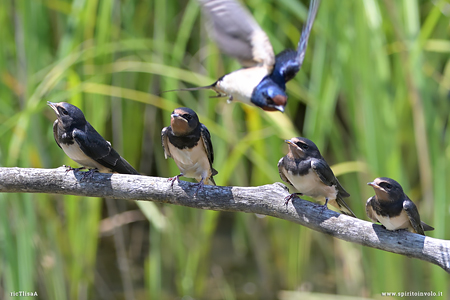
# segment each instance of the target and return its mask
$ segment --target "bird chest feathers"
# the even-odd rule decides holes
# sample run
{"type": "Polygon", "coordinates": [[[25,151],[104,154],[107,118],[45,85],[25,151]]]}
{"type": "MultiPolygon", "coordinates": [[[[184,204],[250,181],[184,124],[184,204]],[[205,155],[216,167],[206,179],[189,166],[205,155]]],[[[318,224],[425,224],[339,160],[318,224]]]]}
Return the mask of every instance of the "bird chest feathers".
{"type": "Polygon", "coordinates": [[[219,80],[217,82],[215,88],[218,92],[229,95],[234,99],[231,99],[249,104],[252,104],[250,100],[252,94],[254,89],[268,73],[267,68],[263,67],[253,67],[251,68],[241,69],[233,72],[224,76],[219,80]]]}
{"type": "Polygon", "coordinates": [[[377,218],[379,222],[384,225],[386,229],[390,230],[407,229],[412,228],[408,217],[405,211],[403,209],[400,214],[400,215],[393,217],[386,216],[382,216],[377,214],[377,218]]]}
{"type": "Polygon", "coordinates": [[[315,198],[322,199],[320,198],[336,199],[337,193],[337,189],[333,186],[328,186],[324,184],[313,170],[309,169],[308,173],[302,176],[294,175],[292,171],[284,171],[285,175],[296,189],[301,193],[310,197],[315,198]]]}
{"type": "Polygon", "coordinates": [[[205,176],[205,170],[210,170],[210,166],[209,161],[205,152],[203,145],[199,143],[192,148],[188,148],[180,149],[176,147],[169,143],[168,146],[172,157],[176,163],[182,173],[187,177],[197,178],[200,177],[205,176]]]}

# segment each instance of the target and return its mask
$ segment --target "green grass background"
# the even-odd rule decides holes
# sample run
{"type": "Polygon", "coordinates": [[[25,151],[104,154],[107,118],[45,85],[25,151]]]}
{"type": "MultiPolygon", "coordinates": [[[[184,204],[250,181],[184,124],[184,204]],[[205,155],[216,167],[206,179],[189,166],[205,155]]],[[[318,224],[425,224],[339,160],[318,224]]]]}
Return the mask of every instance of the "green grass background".
{"type": "MultiPolygon", "coordinates": [[[[287,87],[289,102],[285,114],[271,113],[237,103],[229,104],[223,99],[209,99],[210,91],[159,94],[164,90],[210,84],[222,75],[240,67],[236,61],[221,54],[207,35],[197,1],[110,0],[27,0],[29,1],[0,1],[0,166],[7,167],[55,168],[65,164],[76,166],[53,141],[52,126],[55,116],[45,101],[67,101],[82,108],[88,121],[134,166],[145,175],[169,177],[179,173],[173,161],[164,159],[160,141],[160,130],[169,124],[170,112],[176,107],[187,106],[195,110],[211,133],[216,156],[214,166],[220,173],[215,179],[219,185],[256,186],[280,181],[276,164],[288,149],[282,140],[301,135],[314,140],[351,196],[347,202],[359,217],[365,219],[364,204],[374,191],[365,184],[379,176],[392,177],[401,183],[407,193],[417,204],[423,220],[437,229],[428,235],[449,240],[449,168],[450,6],[446,0],[322,1],[312,32],[302,69],[287,87]]],[[[30,194],[0,194],[0,298],[9,299],[12,291],[37,291],[41,299],[276,299],[282,289],[387,299],[380,292],[425,291],[443,292],[443,299],[450,297],[448,274],[438,267],[425,262],[341,241],[290,222],[251,214],[204,211],[175,206],[128,202],[69,196],[30,194]],[[129,218],[111,218],[117,212],[129,218]]],[[[287,0],[246,0],[245,4],[268,35],[276,53],[286,48],[295,48],[308,10],[309,1],[287,0]]]]}

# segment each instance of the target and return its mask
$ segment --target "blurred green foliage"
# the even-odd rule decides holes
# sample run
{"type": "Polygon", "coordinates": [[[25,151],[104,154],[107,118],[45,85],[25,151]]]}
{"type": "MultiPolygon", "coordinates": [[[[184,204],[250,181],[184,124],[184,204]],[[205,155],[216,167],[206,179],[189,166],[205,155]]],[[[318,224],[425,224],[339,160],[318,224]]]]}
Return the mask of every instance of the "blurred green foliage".
{"type": "MultiPolygon", "coordinates": [[[[275,164],[287,152],[283,139],[303,135],[315,141],[345,187],[352,195],[348,202],[354,212],[365,220],[364,202],[374,191],[365,184],[379,176],[392,177],[401,183],[407,193],[418,205],[423,220],[437,228],[428,235],[442,239],[450,238],[448,227],[450,185],[448,116],[450,80],[449,4],[446,0],[322,1],[301,72],[288,85],[289,102],[286,113],[269,113],[237,103],[229,104],[223,99],[209,99],[210,91],[159,94],[163,90],[210,84],[222,75],[240,67],[233,59],[222,55],[208,37],[196,1],[170,1],[31,0],[27,1],[2,1],[0,12],[0,165],[4,167],[54,168],[66,164],[74,165],[54,143],[51,126],[56,117],[45,101],[67,101],[82,108],[89,122],[142,174],[169,177],[179,173],[172,160],[164,160],[159,136],[161,129],[169,124],[170,113],[176,106],[192,107],[211,132],[216,156],[214,167],[220,172],[215,181],[220,185],[256,186],[280,181],[275,164]]],[[[274,299],[280,290],[296,290],[379,298],[383,291],[442,291],[445,298],[450,294],[448,275],[438,267],[425,262],[344,242],[283,220],[240,213],[223,213],[148,203],[121,203],[81,197],[31,194],[0,194],[0,298],[8,299],[11,291],[38,291],[40,299],[274,299]],[[123,218],[112,218],[118,211],[123,218]]],[[[286,48],[295,48],[308,10],[308,0],[249,0],[244,2],[268,35],[277,53],[286,48]]]]}

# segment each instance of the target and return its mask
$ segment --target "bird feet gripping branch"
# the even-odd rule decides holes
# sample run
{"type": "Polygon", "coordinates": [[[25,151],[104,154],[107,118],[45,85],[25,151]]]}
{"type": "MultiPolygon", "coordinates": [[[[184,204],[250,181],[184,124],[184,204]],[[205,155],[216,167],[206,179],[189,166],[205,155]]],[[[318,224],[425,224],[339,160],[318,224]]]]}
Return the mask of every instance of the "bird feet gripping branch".
{"type": "Polygon", "coordinates": [[[167,180],[171,182],[171,188],[173,189],[174,182],[177,181],[179,184],[179,177],[180,177],[185,175],[181,173],[181,174],[178,175],[167,179],[167,180]]]}
{"type": "Polygon", "coordinates": [[[294,193],[290,194],[289,196],[287,196],[284,198],[285,202],[284,204],[287,206],[289,202],[289,201],[294,200],[292,199],[296,197],[300,198],[300,196],[304,195],[301,193],[294,193]]]}

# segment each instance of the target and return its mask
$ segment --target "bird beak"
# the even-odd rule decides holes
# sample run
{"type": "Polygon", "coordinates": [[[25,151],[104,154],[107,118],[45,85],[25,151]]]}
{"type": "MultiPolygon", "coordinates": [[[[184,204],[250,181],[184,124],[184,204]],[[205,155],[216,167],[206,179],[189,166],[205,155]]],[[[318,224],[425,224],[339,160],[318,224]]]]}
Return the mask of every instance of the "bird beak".
{"type": "Polygon", "coordinates": [[[186,122],[188,121],[184,118],[180,116],[182,115],[178,114],[174,113],[175,114],[171,114],[171,118],[174,119],[178,120],[182,120],[186,122]]]}
{"type": "Polygon", "coordinates": [[[374,181],[372,182],[366,183],[371,186],[375,189],[381,190],[380,189],[382,188],[374,181]]]}
{"type": "Polygon", "coordinates": [[[302,152],[303,153],[304,153],[303,149],[302,149],[298,146],[291,140],[285,140],[285,143],[289,144],[291,146],[296,148],[294,149],[296,149],[302,152]]]}
{"type": "Polygon", "coordinates": [[[57,103],[53,103],[49,101],[47,101],[47,105],[51,107],[55,112],[58,117],[59,117],[59,113],[57,107],[57,103]]]}
{"type": "Polygon", "coordinates": [[[280,105],[276,105],[278,106],[273,106],[275,109],[283,113],[284,113],[285,109],[284,106],[280,105]]]}

